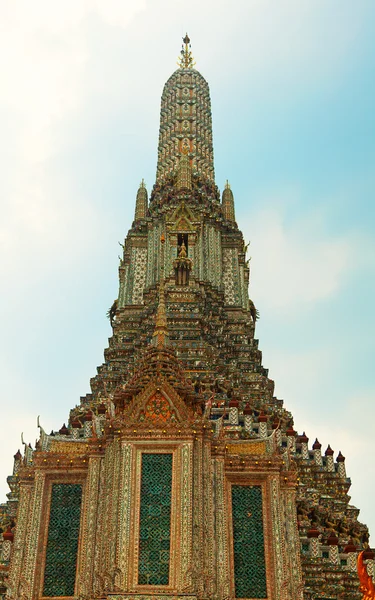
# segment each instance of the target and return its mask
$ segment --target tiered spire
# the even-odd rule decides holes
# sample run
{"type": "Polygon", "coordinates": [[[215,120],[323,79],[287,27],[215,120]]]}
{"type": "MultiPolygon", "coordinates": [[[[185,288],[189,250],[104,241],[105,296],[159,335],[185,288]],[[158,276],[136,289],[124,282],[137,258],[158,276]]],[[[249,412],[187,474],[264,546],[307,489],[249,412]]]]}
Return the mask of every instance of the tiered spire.
{"type": "Polygon", "coordinates": [[[157,184],[162,184],[176,174],[180,158],[186,151],[192,170],[193,174],[197,174],[205,180],[214,181],[211,106],[208,84],[199,72],[194,67],[195,63],[191,54],[189,37],[186,35],[183,39],[184,43],[179,61],[179,68],[172,75],[164,86],[161,103],[157,174],[157,184]]]}

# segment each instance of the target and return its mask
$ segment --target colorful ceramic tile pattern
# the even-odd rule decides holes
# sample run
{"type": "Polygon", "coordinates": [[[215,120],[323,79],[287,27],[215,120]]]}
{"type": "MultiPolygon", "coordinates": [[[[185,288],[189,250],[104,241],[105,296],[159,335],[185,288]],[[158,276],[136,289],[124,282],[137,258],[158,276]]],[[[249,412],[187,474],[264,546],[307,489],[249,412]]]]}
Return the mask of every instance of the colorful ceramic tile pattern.
{"type": "Polygon", "coordinates": [[[138,583],[148,585],[168,585],[169,579],[171,516],[172,459],[172,454],[151,454],[145,453],[142,457],[140,524],[138,583]]]}
{"type": "Polygon", "coordinates": [[[233,485],[232,491],[233,542],[234,550],[235,590],[236,598],[267,598],[266,575],[264,547],[264,540],[262,506],[262,492],[260,486],[249,486],[233,485]]]}
{"type": "MultiPolygon", "coordinates": [[[[248,246],[235,220],[234,196],[228,181],[221,197],[214,178],[211,107],[208,83],[194,67],[188,35],[184,36],[179,68],[168,79],[162,94],[156,181],[148,193],[143,180],[136,195],[134,220],[119,253],[119,296],[109,303],[108,315],[112,332],[103,361],[90,381],[90,390],[71,411],[65,425],[48,435],[39,422],[40,436],[34,449],[25,442],[23,455],[16,451],[6,504],[0,505],[0,595],[8,600],[36,600],[46,595],[88,600],[169,600],[225,600],[266,598],[270,600],[361,600],[356,565],[358,551],[365,550],[368,575],[374,577],[375,563],[366,526],[358,521],[359,510],[351,504],[344,456],[328,447],[325,453],[317,439],[310,447],[308,435],[295,432],[292,414],[274,394],[274,384],[262,362],[262,354],[255,332],[259,312],[249,295],[250,265],[248,246]],[[58,476],[52,495],[51,523],[48,533],[49,480],[58,476]],[[78,482],[84,482],[80,519],[81,489],[78,482]],[[232,498],[227,494],[229,485],[234,485],[232,498]],[[43,578],[48,535],[47,564],[43,578]]],[[[150,42],[156,48],[157,26],[150,42]]]]}
{"type": "Polygon", "coordinates": [[[44,590],[43,595],[48,597],[65,596],[74,596],[77,554],[80,522],[82,488],[81,484],[53,484],[52,489],[50,515],[44,579],[44,590]]]}

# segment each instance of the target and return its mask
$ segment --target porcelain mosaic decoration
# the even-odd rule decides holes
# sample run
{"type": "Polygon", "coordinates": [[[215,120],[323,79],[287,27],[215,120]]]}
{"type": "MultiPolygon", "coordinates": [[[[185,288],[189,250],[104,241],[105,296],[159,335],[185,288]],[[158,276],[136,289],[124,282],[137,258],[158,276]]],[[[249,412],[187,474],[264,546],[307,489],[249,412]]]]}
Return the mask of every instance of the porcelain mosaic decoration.
{"type": "Polygon", "coordinates": [[[38,421],[40,436],[34,448],[28,444],[14,456],[14,469],[8,480],[10,491],[0,513],[3,532],[0,569],[0,595],[8,600],[68,599],[73,600],[256,600],[359,600],[373,589],[374,555],[370,548],[367,527],[358,520],[359,510],[351,504],[344,456],[328,447],[323,454],[318,439],[311,445],[305,433],[296,433],[292,415],[274,395],[274,384],[264,366],[254,331],[259,314],[249,294],[250,264],[245,241],[235,219],[234,193],[227,181],[221,196],[215,183],[210,93],[207,82],[195,67],[188,37],[184,37],[178,68],[167,81],[162,94],[156,180],[149,195],[143,180],[135,196],[134,222],[124,241],[119,268],[119,291],[108,312],[112,333],[103,360],[90,382],[91,391],[77,401],[73,397],[66,425],[48,435],[38,421]],[[357,574],[358,552],[361,586],[357,574]]]}

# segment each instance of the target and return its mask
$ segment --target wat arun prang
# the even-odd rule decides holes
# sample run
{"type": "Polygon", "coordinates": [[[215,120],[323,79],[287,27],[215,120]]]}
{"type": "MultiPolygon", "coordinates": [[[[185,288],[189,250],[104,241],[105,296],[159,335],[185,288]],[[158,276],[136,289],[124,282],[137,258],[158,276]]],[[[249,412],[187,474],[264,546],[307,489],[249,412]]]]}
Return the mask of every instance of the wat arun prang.
{"type": "Polygon", "coordinates": [[[221,197],[214,178],[211,108],[208,84],[195,67],[186,35],[178,68],[166,83],[162,94],[156,182],[149,198],[143,182],[136,195],[134,223],[127,235],[119,268],[119,293],[109,312],[113,333],[104,354],[105,361],[91,381],[91,390],[71,412],[67,425],[48,435],[39,423],[40,437],[34,449],[28,444],[15,457],[7,503],[2,506],[3,534],[1,573],[4,597],[10,600],[35,600],[41,598],[101,599],[224,600],[237,598],[277,600],[338,599],[362,599],[356,567],[357,554],[363,549],[368,574],[374,575],[374,556],[369,548],[367,527],[357,520],[359,510],[351,505],[344,456],[328,447],[323,453],[319,442],[295,431],[292,415],[276,397],[254,335],[258,312],[248,295],[249,267],[244,240],[235,220],[234,196],[227,183],[221,197]]]}

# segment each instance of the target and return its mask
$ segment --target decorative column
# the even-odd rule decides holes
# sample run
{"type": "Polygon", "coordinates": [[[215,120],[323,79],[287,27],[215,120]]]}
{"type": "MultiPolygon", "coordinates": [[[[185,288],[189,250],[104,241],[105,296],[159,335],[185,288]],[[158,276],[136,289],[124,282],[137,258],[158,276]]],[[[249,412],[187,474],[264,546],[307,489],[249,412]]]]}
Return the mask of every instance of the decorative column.
{"type": "Polygon", "coordinates": [[[102,402],[97,408],[98,421],[97,426],[98,424],[98,432],[97,430],[98,437],[101,437],[103,428],[105,422],[107,409],[105,404],[102,402]]]}
{"type": "Polygon", "coordinates": [[[318,440],[317,437],[312,447],[314,452],[314,459],[317,466],[323,466],[323,464],[321,452],[321,445],[318,440]]]}
{"type": "Polygon", "coordinates": [[[333,457],[334,453],[334,452],[330,446],[329,444],[325,452],[326,460],[327,471],[330,472],[335,472],[334,461],[333,457]]]}
{"type": "Polygon", "coordinates": [[[327,544],[329,547],[329,559],[331,563],[337,565],[339,564],[339,560],[338,543],[339,541],[336,535],[332,532],[328,538],[327,540],[327,544]]]}
{"type": "Polygon", "coordinates": [[[336,459],[337,465],[337,471],[340,477],[344,479],[346,479],[346,478],[345,457],[342,455],[341,451],[340,451],[336,459]]]}
{"type": "Polygon", "coordinates": [[[312,526],[307,532],[307,536],[310,541],[310,552],[311,558],[312,558],[316,559],[320,557],[320,544],[319,539],[320,533],[318,529],[316,527],[312,526]]]}
{"type": "MultiPolygon", "coordinates": [[[[192,529],[192,482],[193,460],[193,446],[192,442],[186,442],[181,449],[181,463],[182,469],[180,477],[181,484],[181,558],[181,572],[178,578],[178,586],[180,590],[187,590],[191,588],[191,573],[192,529]]],[[[212,530],[211,536],[212,544],[210,550],[213,562],[215,559],[214,533],[215,517],[215,511],[212,509],[211,522],[212,530]]],[[[213,467],[209,466],[209,475],[207,479],[210,490],[210,497],[214,497],[211,487],[213,479],[213,467]]],[[[211,451],[210,453],[210,462],[211,460],[211,451]]]]}
{"type": "Polygon", "coordinates": [[[193,461],[193,529],[192,552],[192,580],[194,593],[203,598],[205,597],[204,593],[203,568],[204,570],[203,551],[204,540],[203,533],[203,513],[202,509],[203,501],[203,450],[202,437],[198,436],[194,438],[193,461]]]}
{"type": "Polygon", "coordinates": [[[229,404],[229,423],[232,425],[238,425],[238,408],[239,404],[238,400],[232,399],[229,404]]]}
{"type": "Polygon", "coordinates": [[[272,424],[272,430],[276,430],[275,433],[275,438],[276,444],[277,446],[281,446],[282,440],[282,436],[280,426],[280,422],[278,421],[274,421],[272,424]]]}
{"type": "Polygon", "coordinates": [[[347,554],[347,562],[348,568],[352,571],[356,572],[357,570],[357,547],[351,539],[344,550],[344,553],[347,554]]]}
{"type": "Polygon", "coordinates": [[[309,460],[309,456],[308,443],[309,439],[306,435],[304,431],[301,436],[299,436],[298,440],[301,445],[301,455],[303,459],[304,460],[309,460]]]}
{"type": "Polygon", "coordinates": [[[71,422],[72,434],[73,439],[79,439],[80,435],[80,430],[82,427],[82,425],[80,421],[76,418],[71,422]]]}
{"type": "Polygon", "coordinates": [[[292,598],[296,600],[303,600],[302,572],[300,558],[300,540],[298,532],[298,528],[296,510],[296,487],[293,483],[282,485],[285,505],[285,518],[284,533],[285,537],[286,563],[288,570],[287,579],[289,588],[288,591],[288,600],[292,598]]]}
{"type": "Polygon", "coordinates": [[[363,560],[367,562],[366,563],[367,572],[370,577],[374,578],[375,573],[374,566],[374,559],[375,555],[372,549],[368,548],[364,551],[363,556],[363,560]]]}
{"type": "Polygon", "coordinates": [[[9,525],[7,529],[3,534],[2,555],[2,560],[7,563],[10,559],[13,541],[14,539],[14,535],[12,531],[10,526],[9,525]]]}
{"type": "Polygon", "coordinates": [[[269,483],[273,529],[274,545],[275,582],[275,600],[281,600],[282,596],[282,588],[286,578],[286,559],[285,536],[283,524],[284,519],[285,519],[281,505],[281,493],[279,477],[277,476],[271,476],[269,483]]]}
{"type": "MultiPolygon", "coordinates": [[[[94,581],[94,588],[96,593],[110,590],[112,586],[112,577],[115,566],[115,561],[114,554],[118,555],[118,551],[115,534],[122,531],[118,529],[118,510],[127,506],[115,505],[115,493],[121,494],[121,482],[120,478],[116,478],[116,472],[118,474],[118,466],[120,463],[120,457],[116,457],[120,452],[119,438],[112,435],[107,436],[107,442],[101,468],[100,481],[100,489],[98,509],[97,536],[98,534],[100,541],[95,550],[95,557],[96,571],[94,581]]],[[[128,564],[128,558],[129,544],[122,554],[122,561],[124,566],[128,564]]]]}
{"type": "Polygon", "coordinates": [[[82,506],[83,513],[82,526],[82,541],[79,562],[80,566],[78,580],[78,596],[84,598],[91,598],[93,584],[95,543],[97,526],[97,514],[98,502],[99,480],[101,461],[101,456],[91,456],[89,460],[89,464],[84,496],[82,506]]]}
{"type": "Polygon", "coordinates": [[[128,590],[128,559],[130,540],[130,510],[131,490],[132,480],[131,476],[132,450],[132,445],[129,443],[123,443],[121,450],[120,475],[119,486],[119,500],[118,523],[117,525],[119,533],[117,540],[117,552],[116,563],[122,575],[122,579],[121,586],[123,590],[128,590]]]}
{"type": "Polygon", "coordinates": [[[106,572],[111,574],[113,582],[118,578],[116,573],[117,569],[116,561],[119,531],[117,526],[118,520],[119,501],[120,487],[119,489],[121,461],[122,460],[121,449],[121,441],[119,437],[115,436],[111,445],[110,461],[106,468],[110,470],[107,487],[109,497],[107,507],[107,513],[104,527],[106,527],[106,550],[105,554],[106,566],[106,572]]]}
{"type": "Polygon", "coordinates": [[[35,476],[34,485],[30,510],[28,517],[28,528],[26,540],[27,554],[22,569],[23,579],[26,583],[24,593],[24,600],[31,600],[33,593],[36,566],[37,550],[42,512],[42,502],[45,483],[45,473],[41,471],[36,471],[35,476]]]}
{"type": "Polygon", "coordinates": [[[267,422],[268,420],[267,415],[265,415],[263,411],[262,411],[258,418],[259,428],[259,435],[264,438],[267,437],[267,422]]]}
{"type": "Polygon", "coordinates": [[[249,403],[247,403],[243,411],[244,417],[244,426],[245,430],[248,434],[252,432],[252,410],[250,407],[249,403]]]}
{"type": "Polygon", "coordinates": [[[92,586],[93,597],[100,597],[104,590],[104,582],[102,566],[103,540],[107,533],[107,530],[104,523],[105,519],[105,498],[106,494],[104,493],[106,481],[106,471],[103,457],[101,464],[98,482],[98,487],[99,491],[98,496],[97,514],[95,540],[94,555],[93,559],[94,565],[94,570],[92,586]]]}
{"type": "Polygon", "coordinates": [[[8,578],[8,587],[6,597],[7,600],[17,600],[21,597],[20,586],[21,573],[23,572],[27,555],[27,548],[26,544],[28,519],[31,512],[32,502],[32,491],[33,489],[32,482],[21,483],[17,525],[12,553],[12,558],[8,578]]]}
{"type": "Polygon", "coordinates": [[[216,562],[216,596],[219,600],[223,600],[230,596],[229,583],[230,577],[229,573],[228,542],[228,530],[227,526],[228,510],[226,503],[226,497],[224,491],[225,487],[224,468],[224,456],[219,456],[213,460],[214,468],[214,473],[212,483],[213,488],[211,493],[216,497],[214,518],[215,516],[215,530],[216,550],[214,554],[214,559],[216,562]]]}
{"type": "Polygon", "coordinates": [[[291,426],[287,429],[286,433],[287,437],[287,446],[289,450],[293,453],[297,452],[296,451],[296,433],[292,426],[291,426]]]}
{"type": "Polygon", "coordinates": [[[204,435],[203,439],[202,454],[202,458],[203,468],[202,472],[203,480],[203,502],[202,506],[203,518],[203,589],[205,598],[212,598],[214,585],[214,554],[215,550],[214,543],[214,512],[212,488],[211,442],[209,437],[204,435]]]}
{"type": "Polygon", "coordinates": [[[92,436],[92,421],[93,417],[92,413],[89,409],[84,416],[83,418],[84,422],[84,438],[88,438],[92,436]]]}

